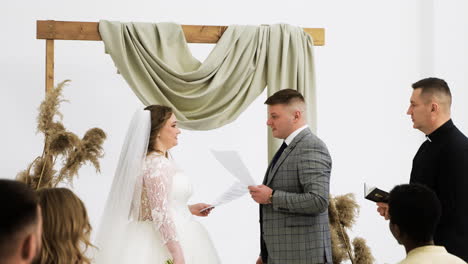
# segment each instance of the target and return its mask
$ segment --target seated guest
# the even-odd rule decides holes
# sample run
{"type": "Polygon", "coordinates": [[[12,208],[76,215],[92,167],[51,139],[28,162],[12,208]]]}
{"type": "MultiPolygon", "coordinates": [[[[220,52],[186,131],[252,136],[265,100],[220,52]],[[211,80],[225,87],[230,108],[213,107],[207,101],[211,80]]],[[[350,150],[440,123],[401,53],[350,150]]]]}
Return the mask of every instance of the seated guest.
{"type": "Polygon", "coordinates": [[[434,234],[441,215],[441,204],[434,192],[422,185],[416,184],[403,184],[393,188],[389,196],[389,205],[390,229],[397,241],[405,247],[407,255],[405,259],[400,262],[400,264],[424,264],[428,263],[435,264],[465,264],[463,260],[447,252],[443,246],[435,246],[433,240],[434,234]]]}
{"type": "Polygon", "coordinates": [[[38,191],[39,201],[42,211],[43,225],[42,248],[34,264],[88,264],[92,262],[85,254],[88,247],[93,245],[90,242],[91,227],[84,204],[71,190],[64,188],[46,188],[38,191]]]}
{"type": "Polygon", "coordinates": [[[0,179],[0,210],[1,214],[0,221],[0,263],[5,264],[30,264],[33,260],[39,250],[41,243],[42,224],[41,219],[41,211],[38,203],[36,194],[25,184],[17,181],[0,179]]]}

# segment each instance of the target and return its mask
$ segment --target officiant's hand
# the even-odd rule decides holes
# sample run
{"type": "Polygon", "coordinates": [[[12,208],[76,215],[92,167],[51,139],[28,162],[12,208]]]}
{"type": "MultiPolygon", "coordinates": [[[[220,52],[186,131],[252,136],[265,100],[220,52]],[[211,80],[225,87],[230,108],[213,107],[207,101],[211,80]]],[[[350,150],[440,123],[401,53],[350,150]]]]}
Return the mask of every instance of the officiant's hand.
{"type": "Polygon", "coordinates": [[[270,198],[273,191],[272,189],[265,185],[258,185],[256,186],[248,186],[249,191],[253,200],[260,204],[269,204],[270,202],[270,198]]]}
{"type": "Polygon", "coordinates": [[[191,205],[188,206],[191,213],[192,214],[197,216],[204,217],[208,216],[213,208],[210,208],[200,212],[201,210],[206,208],[211,207],[211,205],[203,203],[199,203],[191,205]]]}
{"type": "Polygon", "coordinates": [[[378,208],[377,209],[377,210],[381,216],[383,216],[387,221],[389,218],[389,213],[388,209],[389,211],[388,203],[379,203],[381,202],[377,203],[378,208]]]}

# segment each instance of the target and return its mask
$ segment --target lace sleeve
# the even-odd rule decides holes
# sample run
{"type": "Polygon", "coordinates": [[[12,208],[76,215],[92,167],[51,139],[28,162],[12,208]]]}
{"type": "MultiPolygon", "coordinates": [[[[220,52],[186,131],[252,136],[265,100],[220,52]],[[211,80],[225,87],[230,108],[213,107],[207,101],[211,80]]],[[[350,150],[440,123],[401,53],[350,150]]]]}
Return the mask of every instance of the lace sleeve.
{"type": "Polygon", "coordinates": [[[155,227],[161,234],[164,245],[171,241],[178,241],[174,222],[169,209],[169,192],[171,188],[172,178],[175,170],[168,160],[161,156],[148,156],[143,170],[143,179],[153,221],[155,227]]]}

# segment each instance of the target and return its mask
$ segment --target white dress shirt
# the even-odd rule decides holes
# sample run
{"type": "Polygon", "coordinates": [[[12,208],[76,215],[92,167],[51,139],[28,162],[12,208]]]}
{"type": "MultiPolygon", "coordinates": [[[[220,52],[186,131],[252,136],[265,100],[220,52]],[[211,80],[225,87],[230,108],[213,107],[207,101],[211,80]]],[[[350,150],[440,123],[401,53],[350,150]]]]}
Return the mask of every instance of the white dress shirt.
{"type": "Polygon", "coordinates": [[[297,135],[303,130],[309,127],[308,126],[307,124],[297,129],[288,136],[284,141],[287,145],[291,145],[290,144],[297,135]]]}

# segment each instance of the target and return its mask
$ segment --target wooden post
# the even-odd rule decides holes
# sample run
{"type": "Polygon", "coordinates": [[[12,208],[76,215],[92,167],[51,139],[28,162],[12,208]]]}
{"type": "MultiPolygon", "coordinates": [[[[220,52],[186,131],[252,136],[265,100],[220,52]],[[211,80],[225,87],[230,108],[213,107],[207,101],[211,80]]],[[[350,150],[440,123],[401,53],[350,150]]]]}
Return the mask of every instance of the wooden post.
{"type": "Polygon", "coordinates": [[[54,85],[54,40],[52,39],[47,39],[46,42],[46,77],[46,93],[52,90],[54,85]]]}

